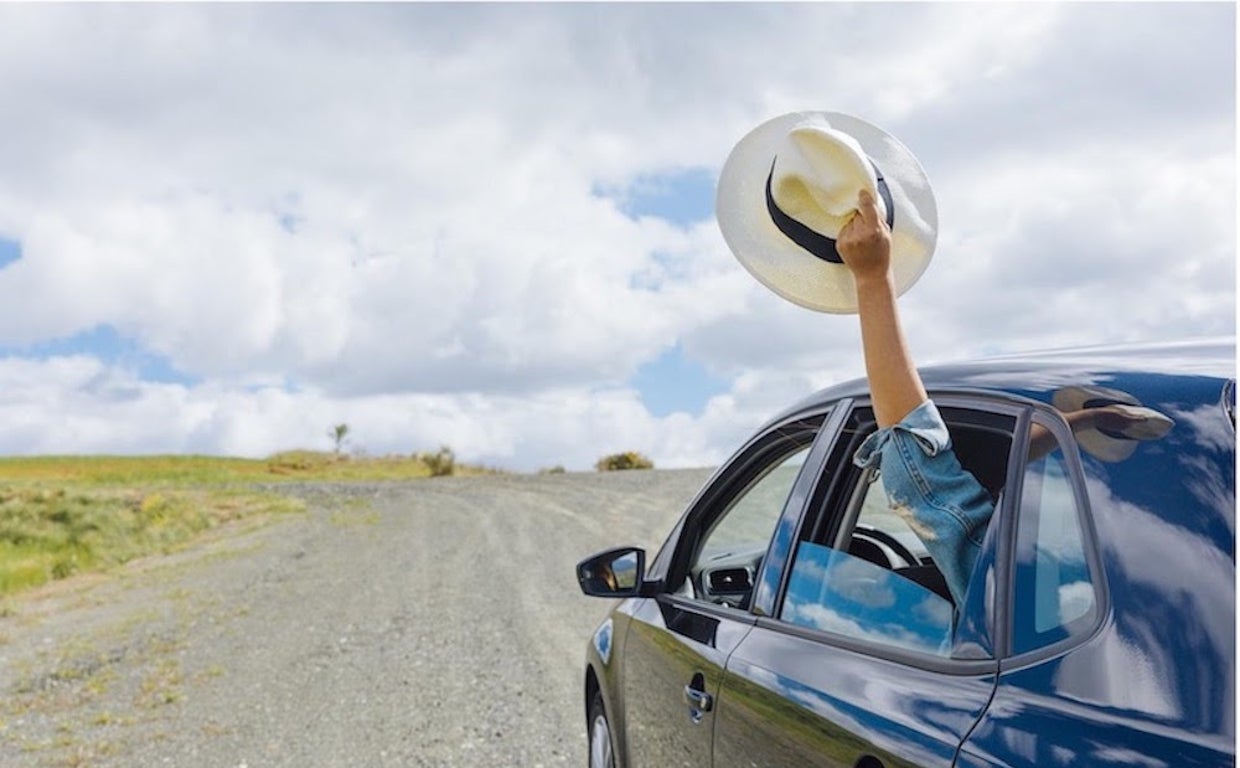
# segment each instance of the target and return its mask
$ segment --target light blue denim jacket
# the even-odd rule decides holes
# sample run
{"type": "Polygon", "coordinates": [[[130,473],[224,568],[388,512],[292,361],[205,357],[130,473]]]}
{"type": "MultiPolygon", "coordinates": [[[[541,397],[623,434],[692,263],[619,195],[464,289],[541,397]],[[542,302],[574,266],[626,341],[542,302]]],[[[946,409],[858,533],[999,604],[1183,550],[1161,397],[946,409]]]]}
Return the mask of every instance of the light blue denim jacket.
{"type": "Polygon", "coordinates": [[[864,441],[854,456],[854,463],[861,467],[877,466],[893,510],[903,518],[922,541],[944,577],[957,606],[963,605],[966,591],[994,506],[988,492],[959,462],[951,446],[950,436],[935,404],[928,400],[909,413],[897,424],[879,430],[864,441]]]}

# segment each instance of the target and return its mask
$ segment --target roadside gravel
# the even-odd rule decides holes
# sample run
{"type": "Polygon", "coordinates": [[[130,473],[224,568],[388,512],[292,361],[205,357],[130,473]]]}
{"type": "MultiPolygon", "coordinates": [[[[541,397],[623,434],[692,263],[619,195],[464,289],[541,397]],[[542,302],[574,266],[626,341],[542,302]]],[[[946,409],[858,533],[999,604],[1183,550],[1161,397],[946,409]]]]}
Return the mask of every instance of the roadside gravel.
{"type": "Polygon", "coordinates": [[[0,758],[2,766],[217,766],[228,768],[279,766],[583,766],[586,762],[580,683],[585,644],[608,604],[579,594],[572,568],[581,557],[606,547],[630,543],[655,548],[708,475],[709,469],[434,479],[407,483],[280,486],[307,501],[307,512],[225,531],[175,556],[145,560],[103,577],[72,580],[4,605],[0,615],[0,758]]]}

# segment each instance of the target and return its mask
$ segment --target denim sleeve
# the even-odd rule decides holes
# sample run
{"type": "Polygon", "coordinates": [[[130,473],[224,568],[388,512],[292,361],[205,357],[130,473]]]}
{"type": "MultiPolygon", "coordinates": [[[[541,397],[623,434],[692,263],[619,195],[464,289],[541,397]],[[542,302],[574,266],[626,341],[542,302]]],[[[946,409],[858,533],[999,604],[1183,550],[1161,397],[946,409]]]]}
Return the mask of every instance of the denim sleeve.
{"type": "Polygon", "coordinates": [[[951,446],[950,435],[934,403],[927,400],[897,424],[880,430],[868,437],[856,452],[853,462],[862,467],[878,466],[893,511],[901,516],[922,541],[941,572],[957,605],[963,605],[968,584],[994,505],[987,491],[959,462],[951,446]]]}

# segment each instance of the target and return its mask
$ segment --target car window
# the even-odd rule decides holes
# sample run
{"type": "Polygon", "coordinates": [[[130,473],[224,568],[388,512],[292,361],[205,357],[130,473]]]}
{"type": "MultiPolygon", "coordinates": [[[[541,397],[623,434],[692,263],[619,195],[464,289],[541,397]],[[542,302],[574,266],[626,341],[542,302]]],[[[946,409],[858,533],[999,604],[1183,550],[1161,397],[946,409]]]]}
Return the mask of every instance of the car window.
{"type": "Polygon", "coordinates": [[[805,446],[770,467],[741,494],[733,499],[728,509],[709,533],[695,565],[716,560],[722,555],[755,544],[765,547],[810,447],[805,446]]]}
{"type": "Polygon", "coordinates": [[[1081,509],[1063,449],[1057,448],[1044,457],[1029,463],[1025,470],[1021,496],[1014,577],[1013,651],[1018,654],[1039,648],[1090,630],[1096,620],[1098,604],[1096,588],[1089,569],[1081,509]]]}
{"type": "Polygon", "coordinates": [[[893,511],[885,491],[874,473],[861,473],[855,491],[855,523],[843,529],[834,548],[806,541],[798,546],[780,618],[791,623],[875,643],[940,655],[949,655],[953,612],[945,585],[921,541],[902,518],[893,511]],[[925,579],[934,580],[941,589],[934,589],[925,579]]]}
{"type": "Polygon", "coordinates": [[[949,601],[920,585],[898,575],[890,569],[846,552],[810,542],[802,542],[798,548],[780,618],[791,623],[874,643],[941,655],[950,654],[952,606],[949,601]]]}
{"type": "MultiPolygon", "coordinates": [[[[807,523],[797,547],[778,616],[783,621],[877,645],[941,656],[953,656],[958,612],[944,578],[918,535],[894,509],[876,470],[852,467],[852,457],[861,441],[874,430],[870,411],[860,408],[845,430],[845,438],[828,463],[827,476],[836,475],[832,489],[822,496],[817,522],[807,523]]],[[[997,497],[1005,474],[1015,420],[1010,416],[940,408],[947,422],[960,463],[997,497]]],[[[985,610],[971,601],[969,610],[985,610]]]]}
{"type": "Polygon", "coordinates": [[[724,472],[723,482],[731,484],[732,488],[713,504],[713,513],[703,518],[697,545],[690,558],[686,584],[679,594],[714,603],[743,608],[748,606],[758,570],[789,496],[808,454],[822,418],[818,418],[779,430],[757,451],[757,457],[743,457],[736,462],[738,475],[733,477],[724,472]]]}

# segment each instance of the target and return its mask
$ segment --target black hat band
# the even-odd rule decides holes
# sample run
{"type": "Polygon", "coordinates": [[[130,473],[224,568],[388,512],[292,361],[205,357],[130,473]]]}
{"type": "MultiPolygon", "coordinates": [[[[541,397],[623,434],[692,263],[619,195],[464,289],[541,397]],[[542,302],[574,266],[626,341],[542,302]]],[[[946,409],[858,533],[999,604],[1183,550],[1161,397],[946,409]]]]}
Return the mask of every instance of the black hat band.
{"type": "MultiPolygon", "coordinates": [[[[768,211],[774,224],[782,233],[799,246],[816,257],[835,264],[842,264],[843,260],[838,253],[835,240],[820,233],[793,218],[781,210],[774,200],[771,189],[775,165],[774,160],[766,184],[766,199],[768,211]]],[[[894,227],[894,207],[889,188],[882,175],[872,161],[868,161],[876,173],[878,193],[886,205],[886,222],[889,229],[894,227]]]]}

